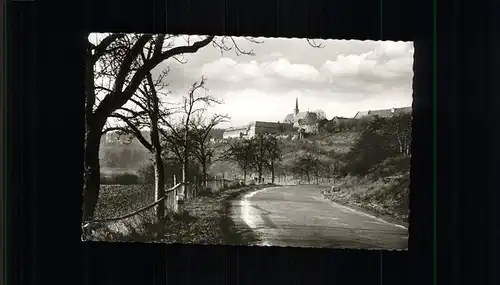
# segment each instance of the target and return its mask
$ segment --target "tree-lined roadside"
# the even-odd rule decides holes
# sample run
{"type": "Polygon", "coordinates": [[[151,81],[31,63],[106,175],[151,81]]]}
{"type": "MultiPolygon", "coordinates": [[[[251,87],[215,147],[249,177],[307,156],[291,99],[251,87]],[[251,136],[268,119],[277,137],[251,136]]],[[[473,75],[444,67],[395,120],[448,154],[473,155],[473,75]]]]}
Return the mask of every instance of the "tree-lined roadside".
{"type": "MultiPolygon", "coordinates": [[[[212,244],[246,244],[257,239],[249,233],[243,235],[234,230],[234,225],[229,215],[231,201],[249,192],[266,187],[268,185],[250,185],[252,186],[230,187],[215,193],[204,193],[187,201],[183,213],[171,213],[165,221],[165,228],[162,236],[158,236],[158,225],[155,220],[153,210],[127,220],[100,225],[92,229],[93,233],[86,236],[86,240],[126,241],[151,242],[212,244]]],[[[99,201],[108,205],[98,205],[96,215],[100,217],[108,215],[115,215],[117,211],[113,210],[109,214],[109,209],[117,209],[124,201],[124,194],[114,195],[105,187],[99,201]]],[[[139,189],[135,193],[131,193],[130,198],[146,204],[152,193],[147,193],[139,189]]]]}
{"type": "MultiPolygon", "coordinates": [[[[147,150],[152,162],[154,173],[155,201],[161,201],[165,196],[166,173],[165,164],[169,161],[181,166],[181,174],[180,178],[182,190],[175,193],[176,206],[182,207],[187,196],[186,185],[201,182],[206,188],[207,168],[211,161],[213,150],[208,142],[210,130],[230,118],[224,114],[207,115],[207,108],[224,103],[211,94],[205,86],[206,78],[202,75],[201,80],[192,83],[188,92],[180,102],[173,102],[170,95],[169,84],[165,81],[169,72],[168,64],[174,61],[183,64],[187,62],[185,55],[192,54],[211,46],[221,52],[221,56],[227,52],[233,52],[237,55],[251,56],[255,55],[252,48],[239,47],[235,38],[228,36],[212,36],[149,35],[143,34],[105,33],[87,37],[86,41],[85,110],[84,177],[82,217],[83,224],[92,223],[95,219],[95,210],[99,201],[101,185],[101,163],[99,155],[101,148],[102,136],[113,131],[139,141],[147,150]],[[193,181],[188,181],[193,167],[201,169],[201,179],[194,177],[193,181]],[[149,129],[149,138],[142,135],[145,129],[149,129]]],[[[165,210],[162,202],[155,206],[157,223],[163,224],[165,210]]],[[[259,45],[263,41],[250,37],[243,37],[245,41],[259,45]]],[[[308,44],[315,48],[322,47],[309,39],[308,44]]],[[[257,165],[261,171],[265,166],[261,160],[257,165]]]]}

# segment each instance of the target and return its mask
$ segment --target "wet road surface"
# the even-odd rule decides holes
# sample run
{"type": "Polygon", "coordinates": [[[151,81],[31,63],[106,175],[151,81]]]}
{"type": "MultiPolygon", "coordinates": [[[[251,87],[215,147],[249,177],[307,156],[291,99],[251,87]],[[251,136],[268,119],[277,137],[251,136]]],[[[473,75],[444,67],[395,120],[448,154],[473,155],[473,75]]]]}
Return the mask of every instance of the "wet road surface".
{"type": "Polygon", "coordinates": [[[321,190],[325,188],[314,185],[302,185],[298,186],[274,187],[256,191],[248,194],[240,200],[232,202],[232,217],[238,228],[251,228],[260,238],[259,245],[278,246],[346,248],[393,249],[407,249],[408,241],[408,232],[405,227],[388,222],[330,201],[322,196],[321,190]]]}

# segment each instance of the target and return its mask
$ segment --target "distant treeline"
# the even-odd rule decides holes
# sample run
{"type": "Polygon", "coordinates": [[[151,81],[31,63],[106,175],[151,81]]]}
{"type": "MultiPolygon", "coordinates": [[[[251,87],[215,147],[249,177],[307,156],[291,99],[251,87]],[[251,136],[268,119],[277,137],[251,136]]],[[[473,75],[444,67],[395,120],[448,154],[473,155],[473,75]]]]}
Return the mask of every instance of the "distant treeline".
{"type": "Polygon", "coordinates": [[[318,129],[320,134],[328,133],[333,134],[331,133],[346,132],[346,131],[353,132],[358,132],[363,131],[368,124],[369,124],[370,120],[369,118],[353,119],[355,118],[334,118],[330,120],[326,119],[323,119],[318,122],[318,129]]]}
{"type": "MultiPolygon", "coordinates": [[[[107,144],[105,136],[103,136],[100,151],[100,155],[101,167],[123,169],[129,169],[133,171],[139,170],[144,164],[148,163],[151,156],[150,154],[136,138],[132,138],[129,142],[127,134],[119,137],[119,139],[117,134],[109,135],[117,140],[107,144]]],[[[212,129],[209,135],[210,138],[222,139],[225,129],[218,128],[212,129]]],[[[149,138],[149,131],[144,131],[144,137],[149,138]]]]}

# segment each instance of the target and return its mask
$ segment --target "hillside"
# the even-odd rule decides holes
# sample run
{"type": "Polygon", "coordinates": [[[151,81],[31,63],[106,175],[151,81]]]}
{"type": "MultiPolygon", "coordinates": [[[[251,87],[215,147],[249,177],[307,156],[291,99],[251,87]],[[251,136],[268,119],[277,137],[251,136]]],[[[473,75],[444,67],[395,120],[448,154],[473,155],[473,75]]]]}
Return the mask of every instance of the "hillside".
{"type": "MultiPolygon", "coordinates": [[[[346,154],[359,136],[359,132],[341,132],[334,134],[325,134],[313,136],[300,140],[282,140],[280,146],[282,154],[282,160],[276,167],[278,172],[283,170],[288,172],[291,168],[295,159],[307,153],[309,148],[313,146],[317,148],[319,153],[318,156],[325,164],[333,164],[336,155],[346,154]]],[[[241,171],[235,162],[224,161],[216,160],[211,166],[208,173],[213,176],[223,174],[227,177],[241,176],[241,171]]],[[[218,143],[215,157],[219,156],[227,150],[227,146],[222,143],[218,143]]]]}
{"type": "MultiPolygon", "coordinates": [[[[321,157],[327,164],[331,162],[330,154],[334,153],[343,154],[347,153],[352,145],[359,135],[359,132],[345,132],[347,131],[333,134],[326,134],[313,136],[300,140],[290,140],[284,141],[281,147],[283,155],[282,166],[290,166],[295,158],[307,152],[306,146],[314,144],[320,149],[321,157]]],[[[101,169],[103,173],[120,172],[136,172],[149,163],[150,156],[146,149],[134,138],[129,144],[125,144],[120,141],[109,143],[103,142],[100,149],[101,169]]],[[[238,168],[236,163],[224,161],[216,161],[209,167],[209,174],[213,176],[225,174],[228,178],[230,177],[239,176],[241,171],[238,168]]],[[[227,149],[224,143],[218,142],[216,146],[216,150],[215,157],[217,157],[227,149]]],[[[210,136],[218,139],[222,138],[223,129],[214,129],[210,136]]]]}
{"type": "MultiPolygon", "coordinates": [[[[411,116],[398,116],[391,118],[380,118],[343,128],[343,130],[323,131],[321,134],[295,140],[288,139],[278,140],[279,158],[274,163],[275,182],[295,183],[300,180],[306,183],[329,183],[329,189],[323,193],[328,198],[340,203],[362,208],[368,211],[393,217],[403,221],[407,219],[409,200],[409,184],[411,129],[411,116]]],[[[101,148],[102,159],[101,164],[103,173],[109,171],[138,172],[148,162],[149,156],[143,146],[134,140],[129,144],[104,144],[101,148]]],[[[243,171],[237,163],[221,159],[229,150],[228,142],[216,139],[211,146],[215,147],[211,163],[208,168],[208,175],[222,177],[230,180],[243,178],[243,171]]],[[[250,168],[247,172],[247,180],[256,177],[257,170],[250,168]]],[[[265,168],[262,173],[265,182],[270,181],[271,172],[265,168]]],[[[216,130],[211,137],[220,138],[223,130],[216,130]]],[[[258,144],[252,146],[254,152],[253,157],[257,157],[258,144]]],[[[172,165],[165,170],[173,170],[176,166],[172,165]]]]}
{"type": "MultiPolygon", "coordinates": [[[[287,183],[294,183],[297,179],[307,183],[329,183],[328,189],[322,192],[326,197],[339,203],[360,208],[376,215],[386,216],[397,220],[404,224],[408,219],[410,171],[411,115],[403,115],[389,118],[378,118],[364,122],[348,130],[338,131],[312,136],[299,140],[281,140],[279,146],[281,153],[281,160],[275,164],[275,175],[283,175],[291,178],[286,178],[287,183]]],[[[242,177],[242,171],[234,162],[216,161],[210,169],[210,175],[219,175],[224,173],[226,177],[242,177]]],[[[228,149],[221,145],[218,151],[223,153],[228,149]]],[[[268,171],[263,175],[269,177],[268,171]]]]}

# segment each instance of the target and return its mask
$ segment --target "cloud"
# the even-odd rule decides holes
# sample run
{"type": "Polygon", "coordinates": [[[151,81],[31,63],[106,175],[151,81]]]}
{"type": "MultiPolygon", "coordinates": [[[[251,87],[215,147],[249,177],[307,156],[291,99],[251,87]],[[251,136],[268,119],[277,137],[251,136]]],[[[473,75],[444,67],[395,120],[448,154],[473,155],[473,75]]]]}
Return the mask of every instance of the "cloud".
{"type": "MultiPolygon", "coordinates": [[[[323,109],[329,117],[336,116],[353,116],[358,110],[409,106],[412,101],[413,54],[414,50],[412,42],[321,40],[325,48],[315,49],[308,45],[304,39],[265,39],[263,44],[252,43],[242,38],[236,38],[235,42],[243,49],[253,49],[256,56],[236,56],[234,52],[226,52],[221,56],[220,50],[209,45],[192,54],[183,55],[187,63],[181,64],[172,59],[166,60],[155,69],[154,73],[168,66],[171,70],[167,80],[172,93],[170,97],[173,102],[186,95],[191,83],[200,80],[202,75],[207,77],[207,87],[212,96],[225,100],[225,104],[212,109],[210,112],[228,113],[232,118],[231,124],[243,124],[253,120],[266,120],[275,121],[282,120],[286,114],[291,112],[295,103],[295,98],[299,98],[299,106],[301,110],[323,109]]],[[[174,38],[174,46],[186,44],[188,38],[184,36],[174,38]]],[[[189,41],[200,40],[200,36],[190,36],[189,41]]]]}
{"type": "Polygon", "coordinates": [[[379,42],[372,50],[359,54],[350,54],[340,53],[333,59],[325,59],[322,65],[316,67],[310,64],[298,63],[291,62],[280,53],[272,52],[273,57],[259,62],[255,60],[239,62],[228,57],[224,57],[202,65],[198,72],[199,76],[204,75],[229,89],[240,88],[242,84],[246,86],[257,86],[264,90],[271,91],[277,88],[304,88],[321,89],[329,87],[336,92],[345,92],[349,93],[358,91],[369,92],[378,92],[385,87],[391,88],[411,82],[413,57],[413,47],[411,43],[403,42],[379,42]]]}
{"type": "Polygon", "coordinates": [[[373,81],[377,80],[381,82],[392,79],[405,78],[413,73],[412,65],[413,61],[413,45],[405,42],[381,42],[378,47],[371,51],[357,55],[349,55],[339,54],[335,60],[326,60],[322,67],[331,83],[336,78],[340,78],[349,77],[354,78],[358,81],[373,81]]]}
{"type": "Polygon", "coordinates": [[[260,80],[267,78],[294,80],[313,82],[319,80],[320,74],[315,67],[305,64],[293,64],[283,57],[276,60],[262,62],[260,63],[254,60],[243,63],[239,63],[227,57],[224,57],[220,59],[203,65],[200,69],[199,74],[207,76],[209,78],[215,78],[222,81],[241,82],[251,80],[260,80]]]}

